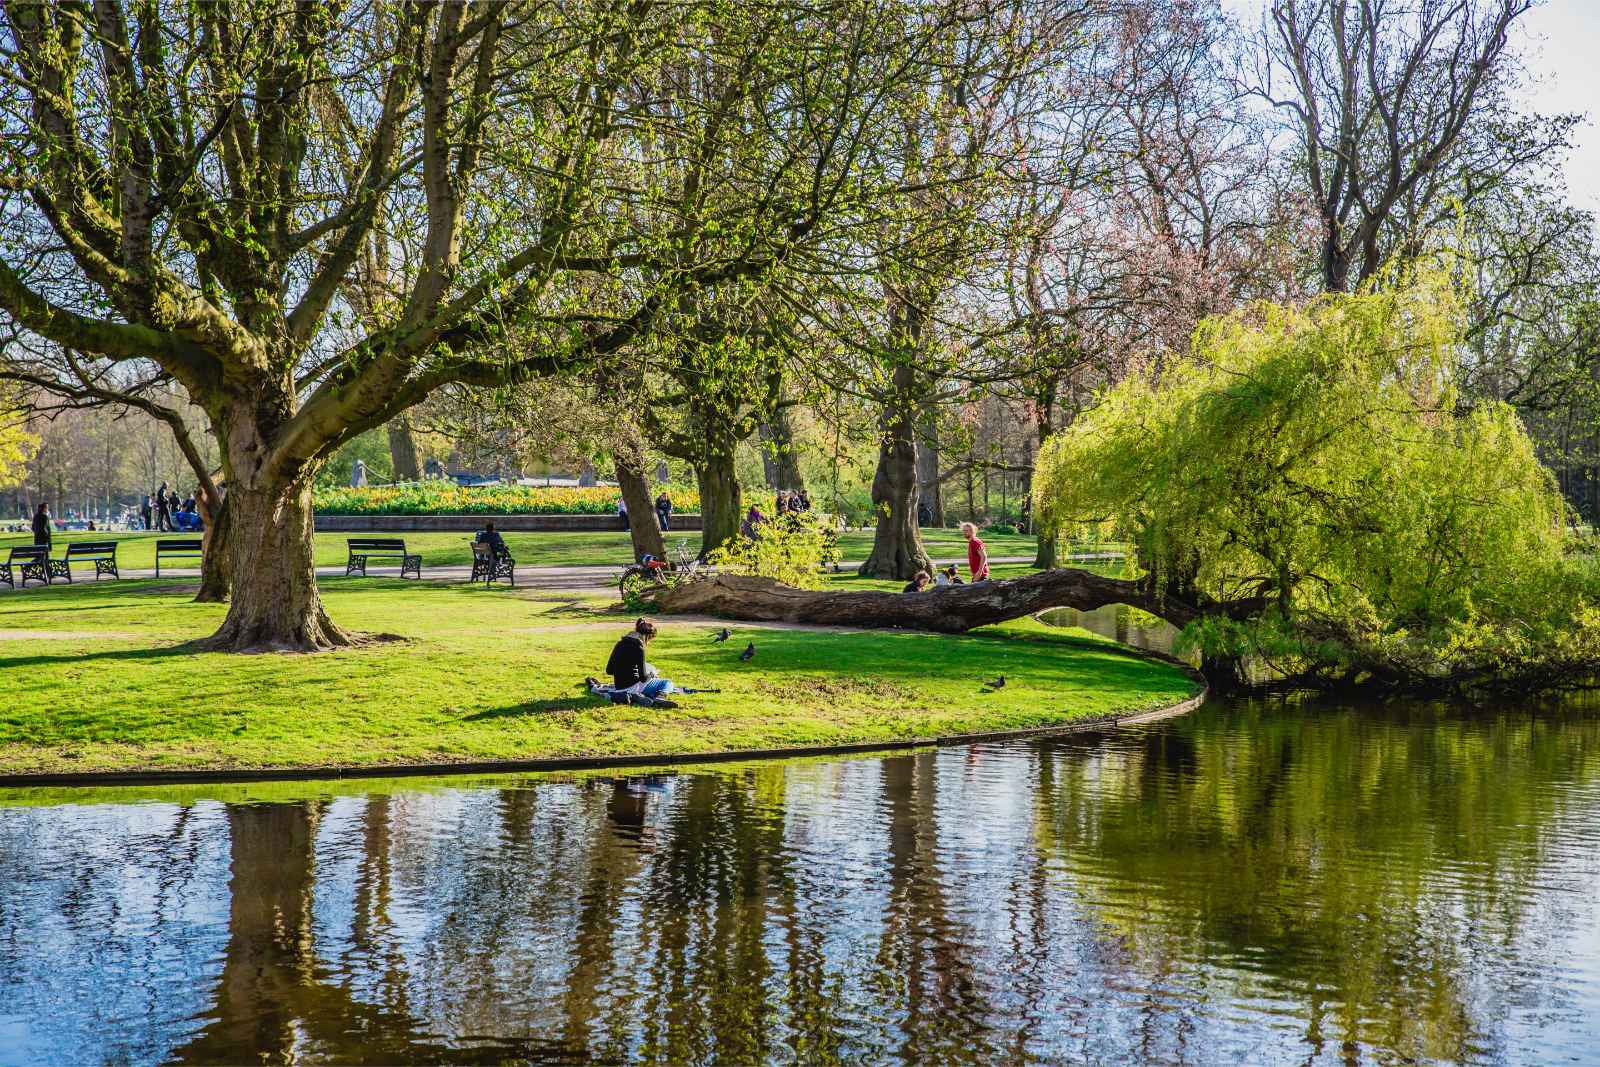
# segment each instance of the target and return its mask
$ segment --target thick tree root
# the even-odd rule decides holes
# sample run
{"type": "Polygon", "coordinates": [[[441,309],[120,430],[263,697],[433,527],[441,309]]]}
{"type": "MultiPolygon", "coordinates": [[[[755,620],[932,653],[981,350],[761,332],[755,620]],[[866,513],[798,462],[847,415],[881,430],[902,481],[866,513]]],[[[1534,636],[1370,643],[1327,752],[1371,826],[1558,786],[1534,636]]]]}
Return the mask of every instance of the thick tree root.
{"type": "Polygon", "coordinates": [[[255,620],[242,623],[231,614],[215,634],[192,643],[191,647],[197,651],[240,653],[316,653],[363,646],[378,640],[390,639],[393,635],[369,635],[343,629],[334,623],[319,606],[309,617],[289,625],[281,625],[281,620],[255,620]]]}

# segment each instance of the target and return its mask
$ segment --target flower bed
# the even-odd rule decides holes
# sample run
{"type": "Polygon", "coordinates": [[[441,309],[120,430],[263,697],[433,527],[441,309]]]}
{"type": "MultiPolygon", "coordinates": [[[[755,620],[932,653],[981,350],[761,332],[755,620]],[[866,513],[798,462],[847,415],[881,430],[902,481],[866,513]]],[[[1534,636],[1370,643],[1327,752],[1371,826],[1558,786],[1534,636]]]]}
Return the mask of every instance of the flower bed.
{"type": "MultiPolygon", "coordinates": [[[[613,514],[620,494],[615,487],[524,486],[514,485],[459,486],[449,482],[434,481],[382,487],[317,489],[313,495],[314,510],[321,515],[378,515],[613,514]]],[[[676,512],[693,513],[699,510],[698,492],[691,487],[667,486],[676,512]]]]}

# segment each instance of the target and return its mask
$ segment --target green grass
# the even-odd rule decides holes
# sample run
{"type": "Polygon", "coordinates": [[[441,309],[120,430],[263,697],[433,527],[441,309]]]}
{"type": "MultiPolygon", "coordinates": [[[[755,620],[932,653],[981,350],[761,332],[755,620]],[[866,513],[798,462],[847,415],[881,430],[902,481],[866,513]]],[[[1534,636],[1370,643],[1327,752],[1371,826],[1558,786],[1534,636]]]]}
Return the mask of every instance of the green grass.
{"type": "Polygon", "coordinates": [[[134,579],[0,594],[0,675],[7,681],[0,711],[0,773],[63,771],[385,764],[588,755],[681,753],[868,741],[1037,726],[1164,705],[1190,695],[1193,683],[1176,669],[1122,654],[1099,639],[1022,620],[961,637],[904,632],[843,633],[734,626],[736,640],[710,645],[714,625],[663,620],[663,635],[651,647],[651,660],[680,685],[721,688],[723,693],[685,697],[677,711],[611,706],[581,694],[582,677],[601,673],[608,651],[630,620],[605,611],[605,599],[439,583],[330,579],[321,583],[329,610],[346,627],[405,638],[334,654],[239,656],[192,653],[182,643],[211,632],[225,609],[191,603],[168,583],[134,579]],[[753,664],[741,664],[735,654],[751,638],[759,648],[753,664]],[[1004,672],[1005,689],[984,694],[979,682],[1004,672]]]}
{"type": "MultiPolygon", "coordinates": [[[[505,540],[521,566],[624,566],[631,558],[631,544],[623,531],[577,532],[505,533],[505,540]]],[[[322,532],[315,535],[317,565],[342,567],[348,557],[346,538],[368,536],[392,536],[405,538],[409,550],[422,553],[425,567],[471,565],[471,535],[464,532],[377,532],[369,533],[322,532]]],[[[153,569],[155,539],[199,536],[191,534],[107,533],[56,533],[53,554],[60,556],[64,544],[75,541],[116,539],[119,543],[118,562],[126,570],[153,569]]],[[[932,529],[922,531],[928,550],[938,558],[965,559],[965,543],[956,530],[932,529]]],[[[992,557],[1032,555],[1037,547],[1033,536],[985,535],[985,542],[992,557]]],[[[872,548],[872,531],[850,531],[840,535],[841,549],[846,560],[864,560],[872,548]]],[[[684,539],[697,552],[700,539],[697,531],[667,534],[669,550],[684,539]]],[[[31,535],[0,535],[0,557],[13,545],[31,544],[31,535]]],[[[195,563],[192,559],[174,561],[179,568],[195,563]]],[[[374,564],[374,572],[382,571],[381,564],[374,564]]],[[[92,576],[92,566],[85,569],[92,576]]]]}

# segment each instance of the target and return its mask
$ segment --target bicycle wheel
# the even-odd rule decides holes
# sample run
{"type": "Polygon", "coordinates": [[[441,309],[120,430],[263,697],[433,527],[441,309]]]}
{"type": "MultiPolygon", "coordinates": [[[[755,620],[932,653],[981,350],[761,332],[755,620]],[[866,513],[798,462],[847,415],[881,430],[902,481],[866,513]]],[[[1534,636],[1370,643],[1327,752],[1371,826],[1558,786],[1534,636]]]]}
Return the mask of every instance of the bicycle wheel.
{"type": "Polygon", "coordinates": [[[656,574],[641,567],[631,567],[624,571],[618,586],[619,598],[624,602],[648,589],[656,588],[662,583],[656,574]]]}

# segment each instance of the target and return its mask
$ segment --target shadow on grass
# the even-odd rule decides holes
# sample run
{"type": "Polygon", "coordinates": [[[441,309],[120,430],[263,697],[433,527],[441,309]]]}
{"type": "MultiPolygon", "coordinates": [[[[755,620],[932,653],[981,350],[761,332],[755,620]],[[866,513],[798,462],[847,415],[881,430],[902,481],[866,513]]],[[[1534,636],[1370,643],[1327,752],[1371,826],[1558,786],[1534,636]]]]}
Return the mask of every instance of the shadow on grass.
{"type": "Polygon", "coordinates": [[[187,642],[175,645],[83,652],[72,652],[60,654],[39,654],[16,656],[0,656],[0,671],[15,668],[42,667],[100,661],[137,661],[166,659],[200,654],[187,642]]]}
{"type": "Polygon", "coordinates": [[[580,710],[586,707],[598,707],[605,706],[593,698],[583,695],[572,697],[552,698],[485,710],[463,717],[462,722],[473,722],[551,713],[580,710]]]}

